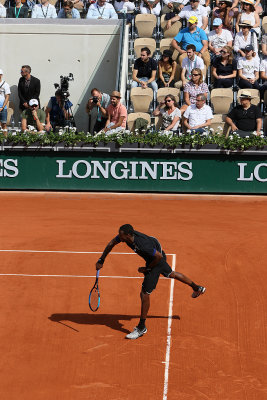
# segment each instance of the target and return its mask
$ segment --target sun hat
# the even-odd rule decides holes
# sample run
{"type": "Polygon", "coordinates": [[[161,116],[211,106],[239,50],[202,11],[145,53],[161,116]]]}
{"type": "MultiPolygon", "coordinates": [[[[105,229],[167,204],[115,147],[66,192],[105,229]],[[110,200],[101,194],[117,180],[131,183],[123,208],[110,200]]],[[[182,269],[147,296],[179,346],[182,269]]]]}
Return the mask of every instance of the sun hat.
{"type": "Polygon", "coordinates": [[[38,105],[39,105],[38,100],[36,99],[31,99],[29,102],[29,106],[38,105]]]}
{"type": "Polygon", "coordinates": [[[189,23],[193,24],[198,23],[198,18],[195,16],[191,16],[188,20],[189,23]]]}
{"type": "Polygon", "coordinates": [[[213,26],[218,26],[222,24],[223,23],[221,18],[215,18],[213,22],[213,26]]]}
{"type": "Polygon", "coordinates": [[[251,95],[253,94],[249,93],[251,92],[247,90],[243,90],[243,91],[239,96],[239,98],[252,98],[255,97],[251,95]]]}
{"type": "Polygon", "coordinates": [[[244,20],[244,21],[239,23],[239,26],[250,27],[252,28],[251,22],[248,20],[244,20]]]}
{"type": "Polygon", "coordinates": [[[255,5],[255,1],[253,0],[240,0],[243,2],[241,3],[246,3],[254,6],[255,5]]]}
{"type": "Polygon", "coordinates": [[[121,96],[120,92],[117,91],[113,91],[110,96],[110,97],[114,97],[121,98],[121,96]]]}

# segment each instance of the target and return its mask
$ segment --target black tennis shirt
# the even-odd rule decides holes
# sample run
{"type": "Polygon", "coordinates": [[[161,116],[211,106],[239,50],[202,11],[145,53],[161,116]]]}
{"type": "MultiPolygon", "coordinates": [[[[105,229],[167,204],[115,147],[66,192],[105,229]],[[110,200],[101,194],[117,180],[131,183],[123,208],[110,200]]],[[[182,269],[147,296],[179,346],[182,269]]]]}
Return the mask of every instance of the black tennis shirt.
{"type": "MultiPolygon", "coordinates": [[[[133,243],[129,244],[125,242],[130,248],[145,260],[147,264],[151,263],[152,262],[157,251],[162,254],[162,249],[160,244],[158,240],[155,238],[151,236],[146,235],[137,231],[134,231],[134,239],[133,243]]],[[[121,241],[118,234],[115,239],[119,244],[121,241]]]]}

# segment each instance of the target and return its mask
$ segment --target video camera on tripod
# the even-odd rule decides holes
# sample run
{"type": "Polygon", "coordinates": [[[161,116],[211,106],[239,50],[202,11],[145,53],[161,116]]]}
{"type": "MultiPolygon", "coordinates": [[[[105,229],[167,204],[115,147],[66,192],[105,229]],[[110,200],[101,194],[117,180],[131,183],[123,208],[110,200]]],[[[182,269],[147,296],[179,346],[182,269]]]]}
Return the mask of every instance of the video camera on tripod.
{"type": "Polygon", "coordinates": [[[54,87],[59,90],[60,90],[62,99],[65,101],[69,98],[70,95],[68,91],[69,87],[69,81],[73,81],[74,79],[72,72],[71,74],[70,72],[68,76],[60,76],[60,84],[56,83],[54,83],[54,87]]]}

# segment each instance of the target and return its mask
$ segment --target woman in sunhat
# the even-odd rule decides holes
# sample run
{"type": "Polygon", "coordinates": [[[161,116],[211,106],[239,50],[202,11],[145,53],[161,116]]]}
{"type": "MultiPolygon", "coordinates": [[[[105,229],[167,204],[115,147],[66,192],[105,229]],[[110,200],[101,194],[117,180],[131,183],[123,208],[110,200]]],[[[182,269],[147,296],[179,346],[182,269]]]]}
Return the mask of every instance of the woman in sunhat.
{"type": "Polygon", "coordinates": [[[172,60],[173,51],[167,49],[163,51],[162,57],[158,65],[158,71],[159,79],[157,80],[158,88],[169,87],[174,87],[175,79],[174,80],[177,67],[177,63],[172,60]]]}
{"type": "Polygon", "coordinates": [[[242,9],[241,13],[238,14],[236,21],[236,32],[240,32],[240,28],[239,24],[245,21],[249,21],[253,29],[259,36],[260,32],[260,19],[258,13],[255,12],[255,1],[253,0],[242,0],[242,9]]]}
{"type": "Polygon", "coordinates": [[[239,23],[239,25],[241,29],[241,31],[236,34],[234,41],[234,50],[236,54],[238,59],[241,57],[245,57],[245,51],[244,51],[246,46],[251,45],[258,58],[258,43],[256,35],[254,32],[251,32],[252,26],[250,22],[251,21],[244,21],[239,23]]]}

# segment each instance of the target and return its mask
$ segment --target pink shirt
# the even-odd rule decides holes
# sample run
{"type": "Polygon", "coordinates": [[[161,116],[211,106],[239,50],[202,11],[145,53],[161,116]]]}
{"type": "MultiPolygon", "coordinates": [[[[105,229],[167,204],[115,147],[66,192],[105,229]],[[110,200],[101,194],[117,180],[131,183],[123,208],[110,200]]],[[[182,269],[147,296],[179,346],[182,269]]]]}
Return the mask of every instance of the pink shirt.
{"type": "Polygon", "coordinates": [[[127,114],[127,110],[125,106],[120,103],[115,107],[110,104],[107,108],[108,113],[110,117],[110,122],[112,122],[116,124],[119,122],[119,118],[122,117],[124,117],[121,127],[126,128],[127,114]]]}

